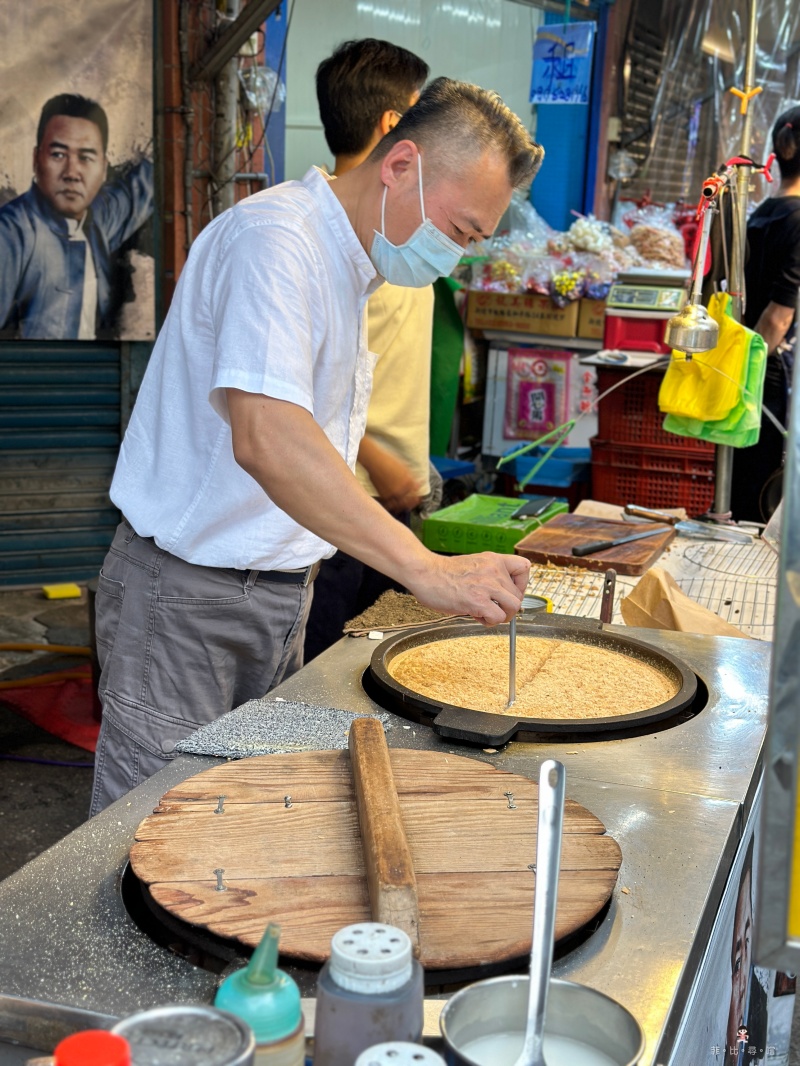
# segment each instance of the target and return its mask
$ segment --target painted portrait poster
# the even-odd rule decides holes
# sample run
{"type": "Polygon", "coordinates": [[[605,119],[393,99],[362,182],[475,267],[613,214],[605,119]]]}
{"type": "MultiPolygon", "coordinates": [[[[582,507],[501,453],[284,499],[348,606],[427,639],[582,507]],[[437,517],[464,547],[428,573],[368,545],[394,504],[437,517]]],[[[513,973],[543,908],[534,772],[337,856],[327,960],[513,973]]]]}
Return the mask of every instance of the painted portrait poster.
{"type": "Polygon", "coordinates": [[[504,421],[504,438],[509,439],[523,439],[534,440],[565,422],[568,416],[571,354],[555,350],[509,349],[506,402],[504,421]]]}
{"type": "Polygon", "coordinates": [[[8,340],[148,340],[155,336],[153,233],[152,90],[152,0],[85,0],[80,4],[32,0],[27,4],[0,4],[0,338],[8,340]]]}

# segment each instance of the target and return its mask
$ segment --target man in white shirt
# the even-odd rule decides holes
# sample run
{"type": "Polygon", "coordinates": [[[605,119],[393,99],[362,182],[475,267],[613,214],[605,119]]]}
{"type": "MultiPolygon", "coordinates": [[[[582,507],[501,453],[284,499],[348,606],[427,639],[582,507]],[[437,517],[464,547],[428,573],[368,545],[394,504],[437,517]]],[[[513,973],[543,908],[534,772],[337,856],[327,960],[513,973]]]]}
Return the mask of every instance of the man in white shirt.
{"type": "Polygon", "coordinates": [[[531,181],[544,153],[496,95],[462,83],[437,78],[362,165],[332,182],[318,170],[249,198],[216,219],[197,237],[147,369],[120,454],[110,496],[125,516],[103,565],[95,603],[103,721],[97,746],[93,814],[170,761],[176,741],[240,703],[266,693],[300,665],[309,584],[321,559],[338,547],[408,587],[424,604],[498,625],[519,609],[530,566],[522,558],[488,553],[452,558],[434,555],[361,488],[353,474],[366,419],[372,368],[363,328],[366,299],[384,280],[421,287],[451,272],[470,239],[488,239],[508,205],[513,188],[531,181]]]}
{"type": "MultiPolygon", "coordinates": [[[[433,308],[433,287],[399,287],[386,282],[368,300],[367,343],[376,360],[365,434],[359,448],[356,476],[365,490],[408,527],[411,512],[429,491],[429,389],[433,308]]],[[[317,67],[316,79],[317,97],[327,144],[335,158],[333,176],[338,177],[360,165],[417,99],[428,74],[428,66],[420,57],[390,42],[369,38],[345,42],[317,67]]],[[[304,638],[306,663],[341,638],[344,623],[371,605],[383,591],[400,587],[386,575],[342,551],[323,561],[315,585],[304,638]]]]}

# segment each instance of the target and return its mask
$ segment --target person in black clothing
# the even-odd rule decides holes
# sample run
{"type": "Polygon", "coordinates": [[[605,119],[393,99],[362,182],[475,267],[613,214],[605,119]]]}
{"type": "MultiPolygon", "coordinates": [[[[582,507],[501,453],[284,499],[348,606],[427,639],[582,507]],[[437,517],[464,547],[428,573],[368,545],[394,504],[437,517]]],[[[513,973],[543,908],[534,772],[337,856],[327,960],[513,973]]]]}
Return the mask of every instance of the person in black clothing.
{"type": "MultiPolygon", "coordinates": [[[[765,338],[768,354],[763,403],[785,427],[788,415],[788,399],[795,339],[795,313],[800,287],[800,107],[793,107],[778,118],[772,131],[773,147],[780,170],[781,180],[777,195],[764,201],[752,214],[747,227],[748,255],[745,271],[746,300],[744,323],[765,338]]],[[[733,479],[731,505],[733,518],[738,520],[767,521],[781,498],[785,439],[769,418],[762,415],[761,435],[757,444],[734,452],[733,479]]]]}

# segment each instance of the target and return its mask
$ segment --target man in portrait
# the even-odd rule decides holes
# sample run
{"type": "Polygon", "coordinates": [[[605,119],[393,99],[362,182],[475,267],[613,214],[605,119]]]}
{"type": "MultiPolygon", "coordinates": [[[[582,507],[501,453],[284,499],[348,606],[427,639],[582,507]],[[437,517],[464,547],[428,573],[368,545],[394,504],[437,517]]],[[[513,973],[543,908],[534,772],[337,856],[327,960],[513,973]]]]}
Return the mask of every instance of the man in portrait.
{"type": "Polygon", "coordinates": [[[26,192],[0,207],[0,337],[10,339],[91,340],[115,335],[124,292],[118,275],[117,252],[150,217],[153,209],[153,162],[142,158],[115,181],[108,183],[108,121],[102,106],[87,97],[66,93],[50,98],[42,108],[33,155],[33,182],[26,192]]]}

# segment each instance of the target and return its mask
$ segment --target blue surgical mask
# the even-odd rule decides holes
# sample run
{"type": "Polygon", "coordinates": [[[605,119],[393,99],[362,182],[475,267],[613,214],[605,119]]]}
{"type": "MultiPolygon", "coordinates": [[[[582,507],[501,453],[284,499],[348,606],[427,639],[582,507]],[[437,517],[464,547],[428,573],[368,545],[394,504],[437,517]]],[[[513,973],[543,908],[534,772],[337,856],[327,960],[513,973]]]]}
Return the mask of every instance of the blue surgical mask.
{"type": "Polygon", "coordinates": [[[380,275],[391,284],[408,287],[425,287],[438,278],[450,275],[463,255],[462,247],[445,234],[426,217],[424,205],[420,154],[418,153],[420,203],[422,222],[403,245],[394,245],[385,236],[385,208],[388,186],[384,187],[381,215],[381,233],[376,230],[370,253],[371,261],[380,275]]]}

